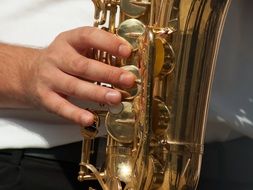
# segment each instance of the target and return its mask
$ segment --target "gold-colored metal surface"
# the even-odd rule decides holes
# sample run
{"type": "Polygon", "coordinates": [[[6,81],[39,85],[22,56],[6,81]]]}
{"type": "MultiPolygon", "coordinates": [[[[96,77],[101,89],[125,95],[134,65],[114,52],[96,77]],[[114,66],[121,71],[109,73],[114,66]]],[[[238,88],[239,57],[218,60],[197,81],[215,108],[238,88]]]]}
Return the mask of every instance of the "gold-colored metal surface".
{"type": "Polygon", "coordinates": [[[131,45],[133,49],[133,50],[137,50],[139,47],[139,43],[138,38],[144,34],[145,32],[145,26],[143,23],[136,19],[127,19],[119,25],[117,32],[117,34],[128,41],[131,45]]]}
{"type": "Polygon", "coordinates": [[[109,107],[104,123],[107,131],[107,141],[105,167],[102,172],[97,170],[89,161],[91,143],[95,136],[98,126],[82,131],[84,138],[79,176],[80,181],[91,179],[98,180],[104,190],[110,189],[115,190],[195,190],[197,186],[200,172],[203,149],[205,126],[207,114],[209,96],[219,44],[224,22],[229,5],[231,0],[93,0],[95,7],[95,17],[94,26],[102,28],[126,39],[133,47],[132,55],[127,59],[121,60],[98,50],[94,50],[94,57],[107,64],[118,66],[133,72],[136,76],[136,86],[131,89],[118,89],[126,94],[120,105],[109,107]]]}
{"type": "Polygon", "coordinates": [[[135,135],[135,113],[132,106],[132,103],[128,102],[122,102],[123,108],[121,112],[117,114],[113,114],[109,112],[106,117],[106,123],[105,123],[107,130],[108,134],[114,139],[118,142],[123,143],[132,143],[134,139],[135,135]]]}

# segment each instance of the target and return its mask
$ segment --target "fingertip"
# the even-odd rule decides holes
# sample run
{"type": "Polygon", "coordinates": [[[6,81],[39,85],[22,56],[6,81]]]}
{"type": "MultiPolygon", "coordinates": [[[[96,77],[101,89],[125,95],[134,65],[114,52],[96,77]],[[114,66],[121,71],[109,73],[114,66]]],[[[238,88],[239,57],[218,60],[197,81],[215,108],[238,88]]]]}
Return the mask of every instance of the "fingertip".
{"type": "Polygon", "coordinates": [[[125,72],[122,74],[121,75],[119,79],[119,82],[123,85],[125,86],[123,87],[129,88],[133,87],[135,83],[136,77],[133,73],[129,72],[125,72]]]}
{"type": "Polygon", "coordinates": [[[130,45],[122,44],[120,46],[119,44],[118,51],[119,55],[123,57],[127,57],[130,56],[130,55],[132,51],[132,49],[130,45]]]}
{"type": "Polygon", "coordinates": [[[121,99],[121,93],[115,90],[111,91],[110,91],[105,94],[105,98],[106,102],[110,105],[115,105],[119,103],[120,103],[121,99]]]}
{"type": "Polygon", "coordinates": [[[81,116],[81,122],[82,126],[91,126],[94,122],[94,115],[92,113],[88,112],[84,114],[81,116]]]}

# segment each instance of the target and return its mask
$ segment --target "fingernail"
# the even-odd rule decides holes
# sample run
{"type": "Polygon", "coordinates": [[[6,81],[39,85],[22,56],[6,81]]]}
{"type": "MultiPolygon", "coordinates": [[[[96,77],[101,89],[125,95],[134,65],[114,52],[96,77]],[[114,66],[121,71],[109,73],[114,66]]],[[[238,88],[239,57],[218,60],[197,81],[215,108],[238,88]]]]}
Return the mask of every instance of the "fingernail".
{"type": "Polygon", "coordinates": [[[123,44],[121,44],[118,49],[119,54],[124,57],[126,57],[130,55],[131,51],[131,47],[127,45],[123,44]]]}
{"type": "Polygon", "coordinates": [[[134,74],[127,72],[126,72],[122,74],[121,75],[119,79],[119,82],[125,86],[125,87],[129,87],[129,88],[133,86],[134,84],[135,78],[136,78],[134,74]]]}
{"type": "Polygon", "coordinates": [[[119,92],[115,91],[108,91],[110,92],[106,93],[105,98],[109,105],[114,105],[119,103],[121,99],[121,94],[119,92]]]}

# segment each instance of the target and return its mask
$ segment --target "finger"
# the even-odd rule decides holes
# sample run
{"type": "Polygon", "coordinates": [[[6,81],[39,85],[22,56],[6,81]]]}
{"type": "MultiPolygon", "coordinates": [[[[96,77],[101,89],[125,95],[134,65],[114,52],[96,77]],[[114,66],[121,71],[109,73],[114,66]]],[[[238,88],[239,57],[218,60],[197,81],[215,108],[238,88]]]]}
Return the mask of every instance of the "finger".
{"type": "Polygon", "coordinates": [[[64,37],[67,42],[76,49],[81,50],[89,48],[99,49],[100,50],[105,51],[113,55],[123,57],[128,57],[131,53],[131,45],[125,40],[113,34],[97,28],[93,27],[82,27],[70,31],[64,32],[64,37]]]}
{"type": "Polygon", "coordinates": [[[83,126],[89,126],[93,124],[94,120],[94,115],[88,111],[80,108],[72,104],[62,97],[56,93],[52,92],[51,92],[47,94],[47,98],[43,102],[45,107],[50,111],[57,114],[58,115],[79,124],[83,126]]]}
{"type": "Polygon", "coordinates": [[[64,57],[61,63],[62,64],[58,63],[58,68],[63,71],[72,75],[80,77],[88,80],[100,82],[109,83],[120,88],[129,88],[133,86],[135,82],[136,78],[135,75],[130,72],[124,70],[120,68],[114,67],[100,62],[92,59],[87,58],[79,54],[70,46],[66,44],[64,50],[64,57]]]}
{"type": "Polygon", "coordinates": [[[121,93],[116,90],[110,88],[99,86],[95,84],[85,81],[59,71],[55,73],[55,77],[60,78],[62,79],[56,82],[55,83],[52,88],[56,91],[63,94],[82,100],[86,100],[100,103],[112,105],[119,104],[121,101],[121,93]]]}

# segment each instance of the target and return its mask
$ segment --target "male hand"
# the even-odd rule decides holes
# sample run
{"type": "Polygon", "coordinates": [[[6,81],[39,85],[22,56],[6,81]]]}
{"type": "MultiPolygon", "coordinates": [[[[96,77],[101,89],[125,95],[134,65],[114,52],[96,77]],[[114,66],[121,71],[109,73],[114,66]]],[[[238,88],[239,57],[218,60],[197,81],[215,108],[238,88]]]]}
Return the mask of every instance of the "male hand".
{"type": "Polygon", "coordinates": [[[92,27],[84,27],[64,32],[58,35],[52,43],[47,48],[39,50],[34,58],[27,62],[22,66],[21,83],[22,89],[30,105],[45,109],[84,126],[89,125],[93,123],[94,117],[92,113],[75,105],[68,101],[68,97],[74,97],[80,100],[85,100],[112,105],[120,103],[121,99],[121,94],[116,90],[96,85],[93,81],[108,83],[121,88],[128,88],[134,85],[135,77],[134,75],[120,68],[110,66],[90,58],[89,55],[92,48],[105,51],[115,56],[125,58],[129,56],[131,52],[131,46],[125,41],[108,32],[92,27]]]}

